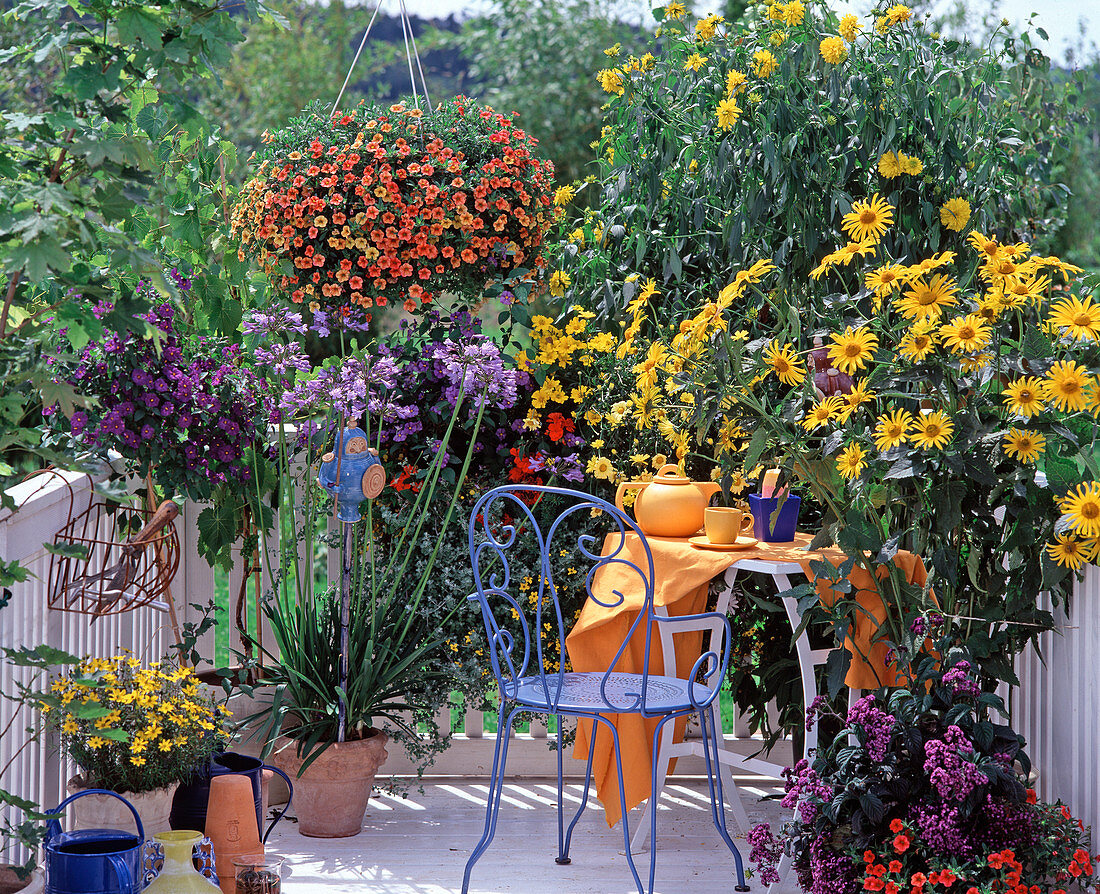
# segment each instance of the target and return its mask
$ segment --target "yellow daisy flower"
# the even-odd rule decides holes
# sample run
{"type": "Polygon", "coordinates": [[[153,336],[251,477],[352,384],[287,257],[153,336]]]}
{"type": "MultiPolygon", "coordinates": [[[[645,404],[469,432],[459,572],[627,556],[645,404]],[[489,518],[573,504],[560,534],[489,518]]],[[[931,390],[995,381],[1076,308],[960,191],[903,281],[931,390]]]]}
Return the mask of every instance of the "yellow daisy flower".
{"type": "Polygon", "coordinates": [[[708,58],[697,53],[692,53],[685,62],[684,67],[685,71],[689,70],[697,72],[707,62],[708,58]]]}
{"type": "Polygon", "coordinates": [[[953,434],[954,426],[944,411],[936,411],[922,415],[914,421],[909,435],[911,443],[917,447],[928,449],[932,448],[941,449],[949,443],[953,434]]]}
{"type": "Polygon", "coordinates": [[[849,42],[853,42],[861,30],[862,26],[857,16],[853,14],[847,14],[841,17],[838,30],[843,38],[849,42]]]}
{"type": "Polygon", "coordinates": [[[894,207],[876,193],[870,200],[858,200],[853,202],[851,211],[843,217],[842,228],[853,242],[879,241],[885,234],[887,229],[893,222],[894,207]]]}
{"type": "Polygon", "coordinates": [[[587,465],[587,471],[599,479],[611,481],[615,476],[615,470],[612,461],[606,457],[595,456],[590,459],[587,465]]]}
{"type": "Polygon", "coordinates": [[[968,201],[962,198],[952,198],[942,205],[940,211],[940,219],[944,227],[955,232],[961,232],[971,217],[971,209],[968,201]]]}
{"type": "Polygon", "coordinates": [[[576,192],[573,186],[569,185],[563,185],[556,189],[553,200],[555,206],[562,206],[567,204],[575,198],[576,192]]]}
{"type": "Polygon", "coordinates": [[[843,333],[831,335],[832,343],[828,350],[828,358],[837,369],[850,375],[864,368],[873,357],[875,351],[878,347],[878,337],[864,327],[854,330],[850,325],[843,333]]]}
{"type": "Polygon", "coordinates": [[[1045,448],[1045,438],[1041,433],[1028,429],[1019,429],[1014,427],[1004,435],[1003,449],[1006,455],[1016,458],[1025,463],[1034,463],[1045,448]]]}
{"type": "Polygon", "coordinates": [[[842,411],[843,418],[846,419],[862,405],[869,402],[875,398],[875,392],[870,389],[865,380],[860,380],[854,384],[851,390],[846,394],[842,395],[843,404],[842,411]]]}
{"type": "Polygon", "coordinates": [[[821,56],[828,64],[837,65],[845,61],[848,56],[848,50],[843,38],[838,36],[830,36],[823,39],[819,45],[819,52],[821,56]]]}
{"type": "Polygon", "coordinates": [[[897,264],[886,264],[867,273],[864,280],[866,287],[873,290],[880,297],[884,297],[898,290],[904,282],[903,278],[906,268],[897,264]]]}
{"type": "Polygon", "coordinates": [[[837,417],[842,405],[842,401],[840,395],[831,395],[814,404],[805,415],[801,423],[804,428],[809,431],[826,425],[833,419],[837,417]]]}
{"type": "Polygon", "coordinates": [[[753,71],[754,75],[760,78],[768,78],[778,69],[778,62],[775,57],[770,51],[761,49],[756,51],[753,55],[753,71]]]}
{"type": "Polygon", "coordinates": [[[1064,533],[1056,536],[1055,540],[1047,545],[1046,549],[1051,559],[1059,565],[1076,571],[1090,559],[1090,551],[1088,542],[1069,533],[1064,533]]]}
{"type": "Polygon", "coordinates": [[[923,277],[914,280],[902,297],[895,299],[894,306],[907,318],[921,319],[928,317],[939,317],[945,307],[955,304],[958,287],[953,278],[944,274],[937,274],[928,281],[923,277]]]}
{"type": "Polygon", "coordinates": [[[884,452],[906,441],[908,431],[914,422],[914,416],[904,408],[879,415],[875,429],[875,446],[879,451],[884,452]]]}
{"type": "Polygon", "coordinates": [[[957,316],[949,323],[943,325],[939,331],[939,336],[942,343],[954,353],[971,353],[980,350],[988,345],[991,337],[991,329],[979,315],[971,313],[964,316],[957,316]]]}
{"type": "Polygon", "coordinates": [[[785,384],[795,386],[802,382],[806,374],[802,361],[794,351],[793,346],[789,343],[784,344],[781,348],[773,341],[765,351],[763,357],[773,373],[785,384]]]}
{"type": "Polygon", "coordinates": [[[1094,303],[1091,295],[1082,299],[1076,295],[1069,298],[1061,299],[1052,306],[1048,318],[1049,323],[1060,328],[1064,334],[1078,340],[1100,340],[1100,306],[1094,303]]]}
{"type": "Polygon", "coordinates": [[[1087,388],[1090,378],[1087,370],[1071,360],[1055,362],[1048,371],[1047,378],[1043,385],[1047,399],[1063,412],[1079,411],[1085,409],[1087,402],[1087,388]]]}
{"type": "Polygon", "coordinates": [[[1045,392],[1043,380],[1034,376],[1021,376],[1008,385],[1002,392],[1002,400],[1007,404],[1007,408],[1010,413],[1028,418],[1042,411],[1045,407],[1045,392]]]}
{"type": "Polygon", "coordinates": [[[731,97],[719,101],[716,111],[716,117],[718,122],[718,126],[724,131],[729,131],[738,120],[742,111],[735,98],[731,97]]]}
{"type": "Polygon", "coordinates": [[[912,327],[899,343],[897,348],[899,355],[909,362],[918,363],[922,361],[935,349],[936,337],[934,333],[927,331],[922,327],[912,327]]]}
{"type": "Polygon", "coordinates": [[[1076,490],[1069,492],[1059,500],[1059,506],[1063,514],[1068,517],[1071,528],[1079,535],[1086,537],[1100,536],[1100,483],[1093,481],[1079,485],[1076,490]]]}
{"type": "Polygon", "coordinates": [[[902,168],[899,161],[898,155],[893,152],[886,152],[880,158],[878,164],[878,168],[880,175],[887,179],[893,179],[902,175],[902,168]]]}
{"type": "Polygon", "coordinates": [[[860,444],[852,442],[839,454],[836,460],[836,466],[842,477],[849,480],[858,476],[865,466],[866,453],[860,444]]]}

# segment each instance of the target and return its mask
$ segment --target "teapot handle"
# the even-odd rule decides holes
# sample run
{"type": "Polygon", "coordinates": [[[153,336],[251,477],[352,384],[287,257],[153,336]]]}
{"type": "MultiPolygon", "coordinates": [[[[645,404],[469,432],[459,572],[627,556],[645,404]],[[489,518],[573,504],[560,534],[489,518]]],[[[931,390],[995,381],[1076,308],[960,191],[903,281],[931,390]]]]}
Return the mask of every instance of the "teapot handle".
{"type": "Polygon", "coordinates": [[[623,500],[625,493],[628,489],[637,489],[642,490],[648,486],[650,482],[636,481],[631,482],[624,482],[620,483],[616,491],[615,502],[617,509],[625,514],[625,509],[623,500]]]}
{"type": "Polygon", "coordinates": [[[657,472],[655,477],[658,479],[662,477],[682,477],[679,468],[676,464],[666,463],[657,472]]]}

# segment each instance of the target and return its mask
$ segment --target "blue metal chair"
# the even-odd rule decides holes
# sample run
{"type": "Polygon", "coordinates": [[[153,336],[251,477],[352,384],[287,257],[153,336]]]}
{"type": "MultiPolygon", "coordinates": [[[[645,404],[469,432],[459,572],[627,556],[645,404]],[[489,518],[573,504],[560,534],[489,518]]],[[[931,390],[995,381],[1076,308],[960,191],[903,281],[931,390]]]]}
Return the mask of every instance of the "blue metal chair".
{"type": "MultiPolygon", "coordinates": [[[[484,494],[472,510],[468,536],[477,591],[467,598],[479,601],[489,641],[488,653],[500,696],[498,727],[484,830],[465,867],[461,892],[468,893],[473,866],[492,842],[497,826],[512,720],[519,711],[557,716],[558,864],[568,864],[571,836],[586,806],[591,785],[593,749],[598,729],[607,728],[614,746],[626,858],[640,894],[653,892],[656,850],[651,844],[648,889],[643,885],[631,853],[618,733],[605,714],[635,713],[647,718],[659,718],[653,737],[654,756],[665,723],[688,715],[697,714],[706,746],[704,750],[714,825],[735,859],[738,892],[748,891],[741,856],[727,829],[718,756],[718,733],[708,708],[717,696],[727,668],[731,636],[726,616],[712,612],[669,618],[653,613],[653,559],[644,535],[631,519],[601,498],[562,488],[521,484],[498,487],[484,494]],[[623,594],[616,590],[614,602],[602,602],[592,594],[592,580],[599,568],[616,562],[636,574],[645,602],[607,671],[582,673],[563,670],[566,623],[554,578],[552,557],[560,561],[564,549],[573,567],[586,569],[587,598],[606,608],[622,604],[623,594]],[[648,669],[652,632],[664,623],[677,632],[711,630],[710,642],[686,679],[615,670],[636,630],[644,637],[644,668],[648,669]],[[580,807],[566,828],[562,792],[562,717],[593,720],[584,791],[580,807]],[[644,548],[645,560],[640,567],[623,555],[629,534],[638,535],[644,548]],[[546,671],[548,655],[562,655],[556,671],[546,671]],[[527,576],[534,599],[520,592],[519,583],[527,576]],[[539,518],[555,512],[546,527],[539,518]],[[599,553],[609,530],[605,556],[599,553]]],[[[655,803],[659,792],[655,759],[650,803],[655,803]]],[[[649,811],[651,842],[655,841],[657,810],[649,811]]]]}

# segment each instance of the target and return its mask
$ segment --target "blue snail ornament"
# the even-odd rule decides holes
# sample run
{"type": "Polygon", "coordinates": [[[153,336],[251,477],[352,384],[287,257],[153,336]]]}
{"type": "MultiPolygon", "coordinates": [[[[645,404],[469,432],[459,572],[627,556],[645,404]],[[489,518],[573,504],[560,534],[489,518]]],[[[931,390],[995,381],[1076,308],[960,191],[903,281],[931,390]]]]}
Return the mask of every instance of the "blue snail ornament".
{"type": "Polygon", "coordinates": [[[335,452],[326,453],[322,458],[318,479],[319,484],[337,500],[337,518],[344,523],[360,521],[359,507],[363,500],[376,498],[382,491],[386,482],[386,473],[374,450],[369,449],[365,432],[357,427],[343,430],[338,439],[335,452]]]}

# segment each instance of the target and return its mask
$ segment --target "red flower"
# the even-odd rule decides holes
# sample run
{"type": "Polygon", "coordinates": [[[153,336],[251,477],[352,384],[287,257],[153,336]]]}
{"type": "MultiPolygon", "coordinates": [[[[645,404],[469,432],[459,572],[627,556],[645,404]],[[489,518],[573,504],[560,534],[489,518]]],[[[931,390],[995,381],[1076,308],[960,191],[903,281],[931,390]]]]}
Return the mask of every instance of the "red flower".
{"type": "Polygon", "coordinates": [[[891,821],[890,826],[890,831],[896,834],[901,832],[904,827],[904,823],[898,818],[896,818],[891,821]]]}
{"type": "Polygon", "coordinates": [[[873,876],[867,876],[864,881],[863,886],[864,890],[873,892],[882,891],[886,885],[880,878],[873,876]]]}
{"type": "MultiPolygon", "coordinates": [[[[556,442],[561,440],[565,432],[572,432],[576,429],[574,419],[563,416],[563,414],[555,412],[550,414],[547,419],[547,423],[546,432],[551,441],[556,442]]],[[[872,859],[866,862],[872,862],[875,856],[868,850],[865,854],[866,861],[869,853],[872,859]]]]}
{"type": "Polygon", "coordinates": [[[889,872],[895,874],[901,872],[903,868],[901,862],[896,860],[891,860],[888,866],[889,872]]]}
{"type": "Polygon", "coordinates": [[[1037,803],[1037,795],[1034,789],[1027,789],[1026,797],[1027,803],[1033,805],[1037,803]]]}
{"type": "Polygon", "coordinates": [[[904,853],[909,847],[911,843],[911,839],[906,834],[898,834],[893,841],[893,846],[896,853],[904,853]]]}
{"type": "Polygon", "coordinates": [[[899,888],[896,882],[889,881],[891,882],[886,882],[884,889],[884,894],[898,894],[899,888]]]}

